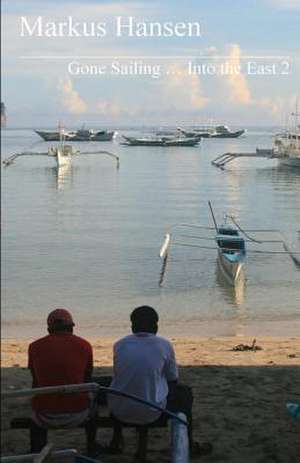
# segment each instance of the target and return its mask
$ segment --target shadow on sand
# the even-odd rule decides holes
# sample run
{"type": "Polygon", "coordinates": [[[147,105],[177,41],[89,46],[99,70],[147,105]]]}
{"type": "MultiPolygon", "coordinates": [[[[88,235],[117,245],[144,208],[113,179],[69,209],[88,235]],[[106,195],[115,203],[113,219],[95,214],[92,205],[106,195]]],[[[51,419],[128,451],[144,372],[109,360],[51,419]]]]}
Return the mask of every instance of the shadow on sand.
{"type": "MultiPolygon", "coordinates": [[[[181,382],[192,385],[194,394],[194,419],[195,439],[201,442],[210,441],[215,449],[210,456],[202,457],[201,461],[209,462],[252,463],[294,463],[300,459],[300,427],[298,422],[288,415],[285,406],[286,401],[300,401],[300,366],[279,366],[270,364],[270,366],[190,366],[180,368],[181,382]]],[[[9,422],[13,417],[30,415],[30,404],[22,399],[4,402],[2,409],[2,456],[28,452],[28,432],[9,430],[9,422]]],[[[168,447],[168,430],[154,429],[150,433],[148,458],[149,462],[170,462],[168,447]]],[[[60,430],[49,433],[49,440],[59,448],[76,448],[83,452],[85,443],[83,430],[60,430]]],[[[30,387],[30,377],[27,369],[18,367],[2,369],[3,390],[13,387],[20,388],[30,387]]],[[[134,430],[126,430],[126,448],[123,456],[106,456],[102,461],[127,463],[132,461],[135,448],[134,430]]],[[[103,443],[109,440],[112,432],[98,430],[98,440],[103,443]]],[[[111,368],[95,368],[95,375],[111,375],[111,368]]],[[[100,414],[106,414],[106,409],[100,409],[100,414]]]]}

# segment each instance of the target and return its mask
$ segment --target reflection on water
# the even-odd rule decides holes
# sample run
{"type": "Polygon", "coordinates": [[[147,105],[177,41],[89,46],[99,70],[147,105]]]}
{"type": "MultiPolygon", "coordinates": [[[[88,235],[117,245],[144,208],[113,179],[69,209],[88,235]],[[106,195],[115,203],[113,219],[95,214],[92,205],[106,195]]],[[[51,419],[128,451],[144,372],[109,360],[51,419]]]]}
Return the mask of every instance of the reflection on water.
{"type": "Polygon", "coordinates": [[[300,190],[300,169],[286,166],[282,166],[278,165],[277,167],[257,169],[256,174],[259,181],[265,180],[266,181],[270,181],[278,188],[284,188],[293,189],[298,187],[300,190]]]}
{"type": "Polygon", "coordinates": [[[58,190],[62,190],[66,184],[67,184],[73,181],[73,167],[71,163],[62,166],[54,168],[56,177],[56,186],[58,190]]]}

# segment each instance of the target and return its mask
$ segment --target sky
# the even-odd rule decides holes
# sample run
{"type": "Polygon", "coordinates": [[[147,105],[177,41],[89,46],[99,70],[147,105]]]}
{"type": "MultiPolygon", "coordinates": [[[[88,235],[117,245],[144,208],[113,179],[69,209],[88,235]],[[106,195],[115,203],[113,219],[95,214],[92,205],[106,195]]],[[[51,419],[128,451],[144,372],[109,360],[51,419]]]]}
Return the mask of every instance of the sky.
{"type": "Polygon", "coordinates": [[[98,126],[189,125],[212,123],[225,123],[232,126],[249,125],[259,126],[284,125],[288,114],[294,109],[297,98],[300,94],[300,0],[193,0],[184,2],[169,0],[163,2],[142,0],[117,1],[79,0],[62,0],[58,3],[51,0],[3,0],[2,5],[2,99],[7,107],[8,127],[55,127],[60,120],[67,126],[80,126],[84,123],[98,126]],[[40,16],[44,26],[50,22],[62,22],[71,17],[74,22],[106,23],[106,37],[46,37],[43,30],[42,36],[21,36],[21,17],[25,17],[30,25],[40,16]],[[114,26],[119,15],[125,23],[132,16],[135,23],[198,22],[201,27],[201,36],[183,37],[129,37],[125,34],[118,38],[114,26]],[[89,74],[90,66],[102,67],[103,74],[89,74]]]}

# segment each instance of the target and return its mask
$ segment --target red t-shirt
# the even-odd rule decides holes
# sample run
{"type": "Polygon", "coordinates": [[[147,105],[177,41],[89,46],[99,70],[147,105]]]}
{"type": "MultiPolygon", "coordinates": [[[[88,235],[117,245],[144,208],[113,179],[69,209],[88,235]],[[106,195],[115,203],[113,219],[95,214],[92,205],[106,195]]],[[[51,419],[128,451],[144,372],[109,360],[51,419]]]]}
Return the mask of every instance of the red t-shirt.
{"type": "MultiPolygon", "coordinates": [[[[60,333],[48,335],[30,344],[28,353],[29,361],[28,366],[32,373],[34,379],[35,387],[53,386],[71,384],[79,384],[85,382],[87,373],[91,373],[93,366],[93,357],[91,345],[85,340],[71,333],[60,333]]],[[[87,393],[78,393],[74,394],[53,394],[37,396],[33,398],[32,403],[33,410],[39,413],[59,413],[80,412],[88,407],[88,397],[87,393]]]]}

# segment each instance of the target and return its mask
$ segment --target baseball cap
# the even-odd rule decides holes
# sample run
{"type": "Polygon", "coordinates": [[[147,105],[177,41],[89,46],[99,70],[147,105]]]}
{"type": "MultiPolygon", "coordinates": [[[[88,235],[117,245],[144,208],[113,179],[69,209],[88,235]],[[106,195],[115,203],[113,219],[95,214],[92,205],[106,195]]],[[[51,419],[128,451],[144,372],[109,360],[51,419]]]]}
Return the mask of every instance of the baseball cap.
{"type": "Polygon", "coordinates": [[[71,313],[67,310],[62,308],[58,308],[49,313],[48,317],[47,318],[47,324],[49,328],[50,328],[57,325],[64,326],[75,326],[71,313]]]}

